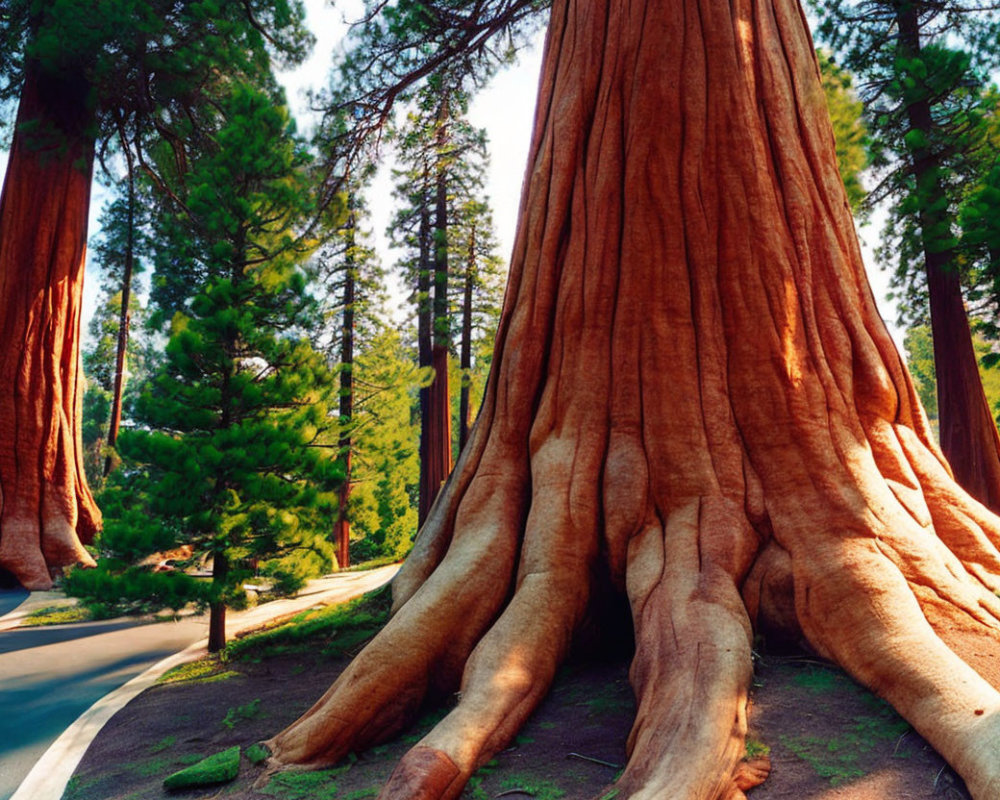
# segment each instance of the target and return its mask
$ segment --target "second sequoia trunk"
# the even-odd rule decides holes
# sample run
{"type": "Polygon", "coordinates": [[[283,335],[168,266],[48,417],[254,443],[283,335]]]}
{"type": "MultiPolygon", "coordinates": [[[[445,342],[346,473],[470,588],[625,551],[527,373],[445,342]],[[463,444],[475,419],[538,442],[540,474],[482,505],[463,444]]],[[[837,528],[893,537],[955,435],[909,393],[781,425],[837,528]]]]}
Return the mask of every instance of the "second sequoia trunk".
{"type": "Polygon", "coordinates": [[[395,733],[417,714],[426,697],[459,691],[458,705],[406,755],[381,793],[384,800],[456,798],[475,769],[508,744],[544,695],[585,618],[612,585],[630,604],[637,648],[630,674],[639,704],[617,797],[733,800],[764,777],[767,765],[743,763],[753,630],[801,638],[891,702],[963,777],[977,800],[1000,797],[1000,551],[1000,521],[958,487],[932,437],[908,375],[876,310],[863,270],[805,18],[795,0],[555,0],[519,228],[490,381],[473,434],[394,585],[395,616],[309,712],[270,741],[272,764],[327,765],[395,733]]]}
{"type": "Polygon", "coordinates": [[[94,148],[87,87],[78,76],[50,76],[35,62],[27,68],[0,206],[0,427],[0,566],[12,572],[27,589],[51,587],[50,570],[74,563],[94,564],[84,547],[100,526],[100,516],[83,473],[80,419],[83,386],[79,361],[79,335],[87,225],[94,148]]]}

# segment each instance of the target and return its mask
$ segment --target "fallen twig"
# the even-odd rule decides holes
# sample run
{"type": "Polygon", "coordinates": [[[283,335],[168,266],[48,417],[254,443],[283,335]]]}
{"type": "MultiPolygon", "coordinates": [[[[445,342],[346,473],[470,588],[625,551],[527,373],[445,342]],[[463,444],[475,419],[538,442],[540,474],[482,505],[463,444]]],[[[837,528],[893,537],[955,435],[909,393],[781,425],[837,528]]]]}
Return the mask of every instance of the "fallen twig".
{"type": "Polygon", "coordinates": [[[599,759],[576,753],[569,753],[567,757],[571,757],[576,758],[611,768],[616,769],[620,769],[621,765],[599,759]]]}

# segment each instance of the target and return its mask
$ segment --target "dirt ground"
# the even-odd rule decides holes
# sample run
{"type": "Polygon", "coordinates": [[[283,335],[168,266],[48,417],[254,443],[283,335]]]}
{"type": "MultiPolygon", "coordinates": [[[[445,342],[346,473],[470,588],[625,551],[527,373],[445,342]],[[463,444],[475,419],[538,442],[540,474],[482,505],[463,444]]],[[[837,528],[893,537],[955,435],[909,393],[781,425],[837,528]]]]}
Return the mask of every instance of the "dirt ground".
{"type": "MultiPolygon", "coordinates": [[[[224,665],[215,676],[159,685],[141,695],[113,718],[89,749],[67,791],[64,800],[139,800],[212,798],[310,800],[359,800],[375,796],[399,757],[445,712],[432,709],[403,737],[359,755],[333,770],[279,774],[264,787],[253,788],[261,772],[244,757],[237,781],[214,788],[167,793],[161,786],[163,779],[184,766],[237,744],[246,748],[276,732],[303,712],[325,689],[346,663],[346,659],[323,661],[312,654],[282,655],[256,661],[224,665]]],[[[774,770],[767,782],[750,793],[750,800],[914,800],[925,798],[969,798],[962,784],[940,757],[888,707],[835,669],[809,658],[764,657],[758,665],[754,688],[749,749],[769,748],[774,770]]],[[[474,800],[497,798],[548,800],[604,797],[625,761],[625,742],[635,711],[624,658],[598,663],[573,662],[562,670],[551,693],[511,747],[480,770],[462,796],[474,800]]]]}

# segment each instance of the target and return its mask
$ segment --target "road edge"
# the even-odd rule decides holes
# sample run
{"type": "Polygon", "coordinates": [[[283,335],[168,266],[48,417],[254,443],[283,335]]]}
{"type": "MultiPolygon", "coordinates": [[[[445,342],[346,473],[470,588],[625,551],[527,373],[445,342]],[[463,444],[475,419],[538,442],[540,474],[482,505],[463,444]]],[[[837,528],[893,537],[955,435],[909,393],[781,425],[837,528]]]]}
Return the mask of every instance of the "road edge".
{"type": "Polygon", "coordinates": [[[164,673],[176,666],[192,661],[207,654],[207,639],[203,639],[182,651],[162,660],[96,702],[62,733],[35,764],[9,800],[60,800],[70,780],[91,742],[112,717],[133,699],[155,683],[164,673]]]}
{"type": "MultiPolygon", "coordinates": [[[[97,701],[59,736],[30,770],[9,800],[61,800],[70,780],[92,741],[115,714],[141,693],[152,686],[168,670],[207,655],[207,637],[173,655],[163,659],[97,701]]],[[[328,592],[306,592],[292,598],[276,601],[254,609],[243,618],[240,631],[250,629],[269,619],[277,618],[298,606],[302,609],[325,604],[320,596],[328,592]],[[266,615],[258,612],[270,605],[274,613],[266,615]]],[[[399,564],[377,568],[368,572],[353,573],[360,577],[377,573],[385,578],[376,585],[367,587],[351,593],[352,587],[348,586],[347,596],[329,600],[330,604],[344,602],[388,583],[399,568],[399,564]]],[[[366,583],[361,577],[358,583],[366,583]]]]}

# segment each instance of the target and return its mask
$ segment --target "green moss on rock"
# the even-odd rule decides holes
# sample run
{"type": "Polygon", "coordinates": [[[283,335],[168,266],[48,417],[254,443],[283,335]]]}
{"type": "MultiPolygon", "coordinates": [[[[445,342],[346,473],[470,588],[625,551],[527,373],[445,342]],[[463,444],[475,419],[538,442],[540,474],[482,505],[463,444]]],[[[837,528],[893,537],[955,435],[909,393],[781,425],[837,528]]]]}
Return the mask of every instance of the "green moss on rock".
{"type": "Polygon", "coordinates": [[[164,780],[164,787],[169,790],[175,790],[214,785],[229,782],[236,778],[239,770],[240,758],[240,746],[236,746],[208,757],[189,767],[171,775],[164,780]]]}

